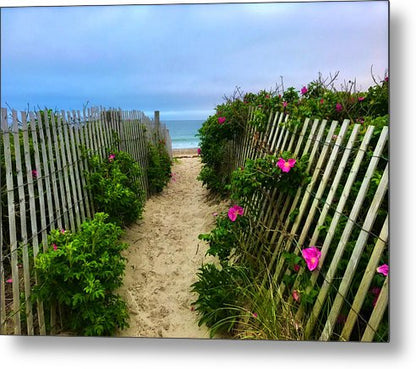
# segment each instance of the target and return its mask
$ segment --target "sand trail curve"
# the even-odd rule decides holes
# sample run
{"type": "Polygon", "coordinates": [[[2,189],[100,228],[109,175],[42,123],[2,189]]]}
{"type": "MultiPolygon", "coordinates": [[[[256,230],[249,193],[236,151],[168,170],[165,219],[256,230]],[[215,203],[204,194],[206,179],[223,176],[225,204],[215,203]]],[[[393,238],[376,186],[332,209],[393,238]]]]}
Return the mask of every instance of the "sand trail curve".
{"type": "Polygon", "coordinates": [[[161,194],[150,198],[146,203],[143,219],[126,230],[123,240],[130,245],[124,254],[127,258],[127,262],[123,286],[119,291],[128,305],[130,317],[129,328],[119,332],[117,336],[134,337],[209,338],[207,327],[198,327],[196,314],[191,308],[191,303],[197,297],[190,292],[190,286],[196,279],[196,273],[202,262],[207,260],[205,256],[207,245],[198,239],[198,234],[210,231],[214,224],[214,213],[225,209],[225,204],[208,199],[208,192],[197,179],[201,166],[200,158],[196,157],[180,158],[172,167],[173,178],[161,194]]]}

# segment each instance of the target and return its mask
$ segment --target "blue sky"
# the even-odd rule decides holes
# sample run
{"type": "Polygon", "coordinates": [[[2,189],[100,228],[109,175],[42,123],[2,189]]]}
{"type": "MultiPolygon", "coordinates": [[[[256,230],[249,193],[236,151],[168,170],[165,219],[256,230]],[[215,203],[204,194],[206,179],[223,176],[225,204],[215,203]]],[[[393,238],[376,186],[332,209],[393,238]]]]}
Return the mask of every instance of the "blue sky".
{"type": "Polygon", "coordinates": [[[247,92],[273,89],[283,79],[285,88],[292,86],[299,89],[305,84],[317,78],[320,72],[324,77],[339,71],[339,83],[355,78],[361,91],[372,85],[371,67],[376,78],[382,78],[388,67],[388,3],[384,1],[361,2],[311,2],[295,3],[158,5],[1,8],[1,105],[23,110],[39,106],[62,109],[82,109],[84,104],[141,110],[150,115],[155,110],[160,110],[162,119],[206,119],[216,105],[223,102],[223,96],[232,94],[236,86],[247,92]]]}

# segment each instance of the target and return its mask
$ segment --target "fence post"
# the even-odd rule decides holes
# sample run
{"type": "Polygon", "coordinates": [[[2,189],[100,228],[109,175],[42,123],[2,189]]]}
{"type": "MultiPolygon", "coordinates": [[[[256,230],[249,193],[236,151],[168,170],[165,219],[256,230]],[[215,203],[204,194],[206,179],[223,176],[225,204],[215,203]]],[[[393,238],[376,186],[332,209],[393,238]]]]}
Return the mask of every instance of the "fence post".
{"type": "Polygon", "coordinates": [[[159,111],[155,111],[154,114],[154,118],[155,130],[156,140],[160,140],[161,136],[160,138],[160,113],[159,111]]]}

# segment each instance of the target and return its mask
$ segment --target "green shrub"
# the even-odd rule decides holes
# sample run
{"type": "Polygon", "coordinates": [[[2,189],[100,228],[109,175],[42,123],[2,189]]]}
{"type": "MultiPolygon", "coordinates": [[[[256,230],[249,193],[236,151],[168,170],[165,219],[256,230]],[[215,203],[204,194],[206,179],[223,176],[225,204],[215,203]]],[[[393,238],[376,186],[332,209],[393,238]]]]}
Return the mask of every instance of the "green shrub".
{"type": "Polygon", "coordinates": [[[210,336],[212,337],[217,333],[222,333],[231,332],[237,322],[238,312],[236,309],[239,305],[239,298],[241,295],[241,291],[247,283],[247,279],[245,275],[244,269],[224,263],[220,269],[215,264],[207,264],[202,266],[197,274],[199,279],[192,286],[192,291],[198,294],[197,300],[192,303],[200,317],[198,325],[206,324],[210,329],[210,336]]]}
{"type": "Polygon", "coordinates": [[[125,259],[120,253],[128,245],[119,241],[122,231],[120,227],[106,221],[108,217],[105,213],[97,213],[93,220],[84,222],[81,226],[81,230],[77,233],[61,230],[52,230],[48,240],[49,246],[46,252],[38,254],[35,263],[35,268],[40,284],[35,286],[32,296],[34,300],[38,299],[43,302],[45,307],[56,304],[60,306],[64,325],[63,329],[68,329],[80,335],[95,336],[112,335],[117,328],[123,329],[128,326],[128,314],[126,304],[114,291],[122,285],[122,278],[125,267],[125,259]]]}
{"type": "Polygon", "coordinates": [[[201,159],[203,165],[198,178],[209,190],[221,195],[226,195],[228,191],[226,187],[230,181],[232,169],[230,165],[234,162],[233,157],[234,156],[233,147],[230,143],[238,137],[243,134],[246,124],[248,115],[248,106],[238,99],[230,100],[223,104],[217,106],[215,115],[209,117],[198,131],[198,136],[200,137],[201,159]],[[221,118],[226,120],[220,120],[221,118]]]}
{"type": "Polygon", "coordinates": [[[290,152],[285,152],[280,155],[268,155],[263,158],[258,158],[254,160],[250,159],[246,159],[244,168],[239,168],[232,173],[232,179],[229,187],[232,199],[241,202],[245,205],[246,202],[250,203],[253,195],[257,192],[267,190],[276,189],[281,193],[294,196],[299,188],[307,184],[310,179],[306,171],[308,162],[308,157],[306,155],[299,159],[295,158],[290,152]],[[287,173],[282,171],[277,165],[280,158],[283,158],[286,162],[290,159],[296,159],[296,164],[287,173]]]}
{"type": "Polygon", "coordinates": [[[107,158],[103,159],[98,155],[89,156],[90,171],[86,173],[88,181],[88,187],[92,194],[96,212],[106,212],[109,216],[109,220],[123,226],[130,224],[142,216],[145,199],[145,194],[143,188],[141,187],[139,179],[142,174],[142,171],[138,163],[126,152],[119,151],[111,153],[107,158]]]}
{"type": "Polygon", "coordinates": [[[160,193],[170,180],[171,176],[171,171],[172,161],[166,149],[165,145],[163,141],[160,141],[155,145],[150,142],[148,152],[148,165],[147,174],[149,186],[149,190],[151,194],[160,193]]]}
{"type": "Polygon", "coordinates": [[[222,264],[227,264],[232,256],[233,256],[240,242],[240,237],[242,232],[248,225],[248,218],[243,216],[238,216],[233,223],[225,214],[221,214],[216,217],[216,226],[212,229],[210,233],[205,234],[201,234],[197,237],[201,240],[206,241],[209,245],[207,252],[208,255],[217,256],[222,264]]]}

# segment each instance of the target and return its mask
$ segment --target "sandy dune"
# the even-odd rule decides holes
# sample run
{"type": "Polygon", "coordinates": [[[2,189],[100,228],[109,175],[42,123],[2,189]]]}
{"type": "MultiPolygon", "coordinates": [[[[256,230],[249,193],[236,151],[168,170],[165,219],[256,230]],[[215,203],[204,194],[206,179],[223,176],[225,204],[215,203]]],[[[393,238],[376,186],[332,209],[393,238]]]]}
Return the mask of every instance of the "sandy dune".
{"type": "Polygon", "coordinates": [[[119,336],[140,337],[208,338],[207,327],[198,327],[196,314],[190,307],[196,296],[190,293],[190,286],[196,279],[196,273],[201,264],[205,260],[206,244],[198,239],[199,234],[210,230],[214,223],[214,213],[225,209],[225,205],[207,198],[207,191],[196,178],[199,173],[201,164],[199,157],[183,157],[172,167],[173,178],[162,194],[150,198],[146,204],[143,219],[127,230],[123,240],[131,244],[125,254],[128,260],[126,268],[125,282],[120,292],[128,303],[130,314],[130,327],[118,333],[119,336]]]}

